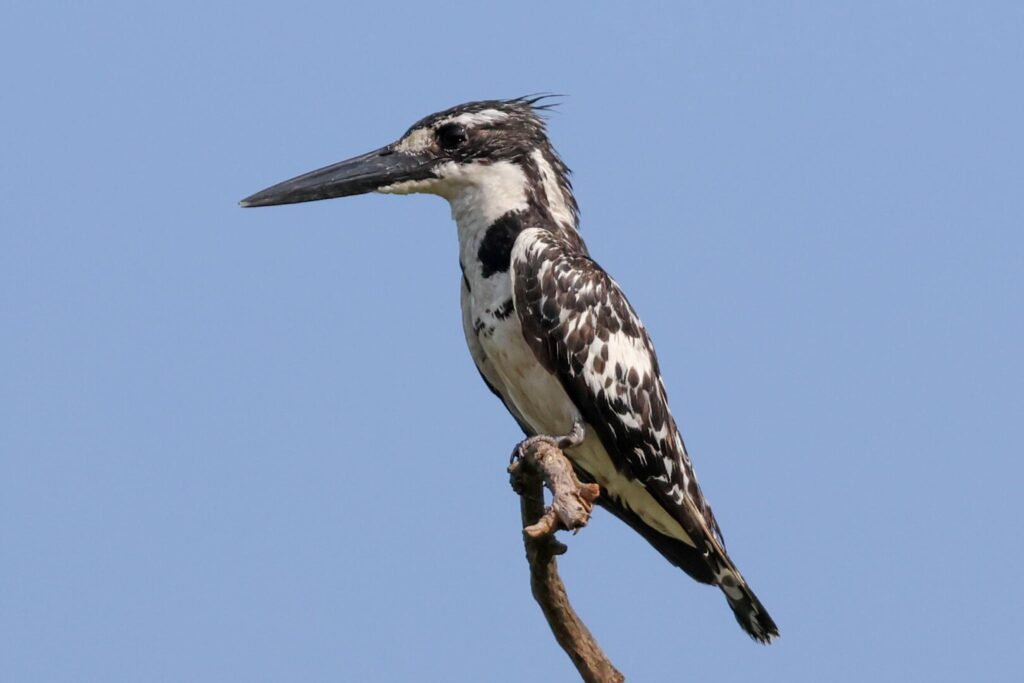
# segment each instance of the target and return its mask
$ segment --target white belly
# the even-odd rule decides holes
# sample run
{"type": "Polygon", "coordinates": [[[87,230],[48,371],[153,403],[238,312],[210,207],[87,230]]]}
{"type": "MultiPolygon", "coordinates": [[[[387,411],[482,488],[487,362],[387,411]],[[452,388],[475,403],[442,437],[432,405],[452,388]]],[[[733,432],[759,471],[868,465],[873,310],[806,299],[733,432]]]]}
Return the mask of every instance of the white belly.
{"type": "Polygon", "coordinates": [[[519,320],[514,315],[496,323],[491,334],[480,337],[481,346],[488,360],[499,377],[505,397],[513,403],[523,418],[537,433],[553,435],[568,434],[574,422],[581,419],[579,412],[562,387],[557,378],[539,363],[523,337],[519,320]]]}

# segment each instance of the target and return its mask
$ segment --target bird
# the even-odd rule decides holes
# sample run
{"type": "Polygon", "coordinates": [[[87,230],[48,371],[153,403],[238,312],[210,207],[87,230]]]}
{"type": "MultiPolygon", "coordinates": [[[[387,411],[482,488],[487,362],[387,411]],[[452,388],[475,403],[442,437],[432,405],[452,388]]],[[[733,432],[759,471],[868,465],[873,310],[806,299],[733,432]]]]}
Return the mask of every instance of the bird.
{"type": "Polygon", "coordinates": [[[740,627],[754,640],[766,644],[780,635],[777,626],[728,555],[721,530],[699,484],[680,431],[669,409],[666,389],[650,335],[620,287],[591,256],[580,231],[580,213],[567,167],[548,137],[546,118],[557,102],[549,94],[467,102],[421,118],[397,140],[371,152],[278,183],[240,201],[241,207],[263,207],[366,194],[433,194],[448,201],[458,234],[463,328],[472,359],[488,388],[499,398],[529,439],[555,440],[562,444],[580,479],[601,486],[597,503],[635,530],[666,559],[700,583],[719,586],[740,627]]]}

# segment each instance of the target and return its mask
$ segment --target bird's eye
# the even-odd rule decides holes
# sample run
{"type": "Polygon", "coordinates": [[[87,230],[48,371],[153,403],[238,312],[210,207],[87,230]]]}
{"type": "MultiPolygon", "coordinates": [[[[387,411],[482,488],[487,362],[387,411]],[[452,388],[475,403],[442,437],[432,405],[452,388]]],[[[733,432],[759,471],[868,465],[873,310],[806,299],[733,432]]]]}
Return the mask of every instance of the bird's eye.
{"type": "Polygon", "coordinates": [[[437,131],[437,136],[440,146],[445,150],[451,151],[456,149],[462,145],[467,139],[465,128],[461,125],[454,123],[450,123],[440,127],[437,131]]]}

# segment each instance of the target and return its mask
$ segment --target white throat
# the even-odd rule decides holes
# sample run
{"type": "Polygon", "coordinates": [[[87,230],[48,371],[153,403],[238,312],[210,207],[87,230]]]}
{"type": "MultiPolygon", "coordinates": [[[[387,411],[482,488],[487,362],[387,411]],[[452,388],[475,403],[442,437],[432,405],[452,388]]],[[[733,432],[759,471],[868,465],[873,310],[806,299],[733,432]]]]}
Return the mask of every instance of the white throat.
{"type": "Polygon", "coordinates": [[[449,200],[453,220],[456,222],[460,247],[460,259],[464,268],[470,268],[475,262],[480,243],[489,227],[502,216],[511,212],[524,210],[528,207],[526,174],[517,164],[505,160],[487,165],[477,164],[466,167],[453,167],[445,175],[443,191],[437,193],[449,200]]]}
{"type": "MultiPolygon", "coordinates": [[[[460,260],[465,274],[471,280],[479,276],[477,258],[481,243],[488,229],[501,217],[512,212],[525,211],[529,208],[528,194],[530,189],[527,174],[520,165],[510,161],[499,161],[492,163],[479,163],[459,164],[448,162],[437,167],[437,178],[402,182],[380,188],[380,192],[391,194],[429,193],[444,197],[450,203],[452,219],[456,222],[460,247],[460,260]]],[[[540,176],[540,197],[557,223],[567,230],[575,230],[575,214],[570,208],[565,195],[557,183],[555,171],[541,152],[535,151],[531,156],[540,176]]]]}
{"type": "Polygon", "coordinates": [[[451,191],[442,194],[450,203],[453,218],[458,225],[460,240],[485,230],[499,218],[509,212],[527,209],[527,182],[525,174],[518,165],[507,161],[501,161],[488,165],[475,165],[471,167],[454,169],[446,179],[451,191]]]}

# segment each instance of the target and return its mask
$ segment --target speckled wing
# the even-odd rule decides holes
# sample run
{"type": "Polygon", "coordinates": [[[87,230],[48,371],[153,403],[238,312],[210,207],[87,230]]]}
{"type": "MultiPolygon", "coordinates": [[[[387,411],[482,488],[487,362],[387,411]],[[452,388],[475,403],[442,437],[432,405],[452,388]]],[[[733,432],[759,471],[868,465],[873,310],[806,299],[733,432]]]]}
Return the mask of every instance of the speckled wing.
{"type": "Polygon", "coordinates": [[[517,241],[512,263],[515,306],[527,341],[538,360],[557,376],[586,421],[594,428],[620,473],[646,488],[694,540],[712,533],[720,536],[714,517],[700,490],[689,459],[669,409],[654,349],[643,325],[617,284],[590,258],[575,251],[562,237],[537,228],[524,231],[517,241]],[[694,507],[700,519],[691,518],[694,507]],[[693,507],[683,505],[687,499],[693,507]]]}
{"type": "MultiPolygon", "coordinates": [[[[738,622],[751,637],[765,644],[779,635],[777,627],[729,557],[713,513],[703,497],[684,446],[669,410],[656,355],[646,330],[617,284],[589,257],[578,252],[564,237],[533,227],[519,234],[511,256],[514,303],[526,340],[538,361],[557,376],[570,398],[598,437],[620,474],[644,487],[684,530],[693,546],[692,550],[669,549],[650,528],[638,529],[655,547],[698,580],[716,584],[723,591],[738,622]]],[[[636,523],[649,524],[642,512],[621,506],[617,514],[636,528],[636,523]]]]}

